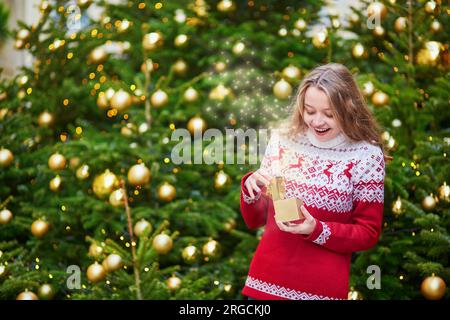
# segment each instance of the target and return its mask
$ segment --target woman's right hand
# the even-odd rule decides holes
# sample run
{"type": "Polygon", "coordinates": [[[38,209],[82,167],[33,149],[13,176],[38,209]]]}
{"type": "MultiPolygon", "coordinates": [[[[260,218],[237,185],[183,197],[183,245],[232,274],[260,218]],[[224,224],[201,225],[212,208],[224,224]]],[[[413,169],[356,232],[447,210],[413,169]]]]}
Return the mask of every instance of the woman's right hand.
{"type": "Polygon", "coordinates": [[[259,187],[268,186],[272,178],[266,171],[262,169],[259,169],[256,171],[246,179],[246,181],[244,184],[249,194],[251,199],[254,199],[257,193],[261,192],[261,188],[259,187]]]}

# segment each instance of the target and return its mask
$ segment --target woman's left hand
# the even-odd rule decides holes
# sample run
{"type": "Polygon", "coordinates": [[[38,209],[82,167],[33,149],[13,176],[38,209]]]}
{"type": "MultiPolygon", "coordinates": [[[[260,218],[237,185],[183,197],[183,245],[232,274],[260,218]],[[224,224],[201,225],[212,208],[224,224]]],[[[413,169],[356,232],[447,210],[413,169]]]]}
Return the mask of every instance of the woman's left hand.
{"type": "Polygon", "coordinates": [[[281,222],[277,222],[277,224],[280,230],[296,234],[308,235],[312,233],[315,228],[316,224],[316,221],[306,209],[303,205],[300,208],[305,218],[301,223],[281,222]]]}

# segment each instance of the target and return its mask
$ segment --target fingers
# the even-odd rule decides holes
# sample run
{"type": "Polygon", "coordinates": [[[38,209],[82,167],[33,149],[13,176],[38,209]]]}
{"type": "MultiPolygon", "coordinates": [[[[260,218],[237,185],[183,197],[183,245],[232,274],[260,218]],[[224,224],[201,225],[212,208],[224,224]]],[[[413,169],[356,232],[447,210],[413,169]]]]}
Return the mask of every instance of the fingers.
{"type": "Polygon", "coordinates": [[[250,181],[250,185],[251,184],[253,188],[257,193],[261,191],[261,189],[259,188],[255,179],[253,179],[250,181]]]}
{"type": "Polygon", "coordinates": [[[283,231],[292,233],[296,234],[300,234],[302,232],[302,228],[300,224],[295,225],[291,224],[288,221],[287,223],[281,222],[276,222],[279,229],[283,231]]]}
{"type": "Polygon", "coordinates": [[[245,183],[245,185],[249,194],[252,199],[255,197],[254,194],[253,189],[251,185],[251,177],[249,177],[245,183]]]}
{"type": "Polygon", "coordinates": [[[270,182],[270,179],[266,178],[268,177],[264,175],[257,171],[256,173],[255,171],[254,178],[258,181],[260,181],[263,185],[267,186],[270,182]]]}
{"type": "Polygon", "coordinates": [[[311,215],[304,206],[305,205],[301,205],[300,209],[304,216],[307,221],[311,221],[314,220],[314,216],[313,218],[311,215]]]}

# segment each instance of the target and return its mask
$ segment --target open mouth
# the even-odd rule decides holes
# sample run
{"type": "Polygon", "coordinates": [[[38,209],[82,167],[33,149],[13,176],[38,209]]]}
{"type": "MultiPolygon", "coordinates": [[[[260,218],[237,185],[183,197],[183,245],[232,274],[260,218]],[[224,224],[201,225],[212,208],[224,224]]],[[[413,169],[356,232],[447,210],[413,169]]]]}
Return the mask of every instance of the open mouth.
{"type": "Polygon", "coordinates": [[[319,129],[315,128],[314,131],[315,129],[316,133],[320,134],[324,134],[330,130],[330,128],[324,129],[319,129]]]}

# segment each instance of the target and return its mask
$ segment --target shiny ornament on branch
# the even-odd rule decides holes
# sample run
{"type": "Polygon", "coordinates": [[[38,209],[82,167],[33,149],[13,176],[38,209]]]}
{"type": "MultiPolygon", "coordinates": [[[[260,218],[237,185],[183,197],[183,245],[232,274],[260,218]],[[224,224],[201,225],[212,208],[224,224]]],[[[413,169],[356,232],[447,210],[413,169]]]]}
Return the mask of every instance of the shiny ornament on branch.
{"type": "Polygon", "coordinates": [[[181,279],[175,276],[172,276],[166,280],[166,284],[168,288],[172,291],[174,291],[180,288],[182,282],[181,279]]]}
{"type": "Polygon", "coordinates": [[[148,236],[152,231],[152,225],[147,221],[148,220],[142,219],[136,223],[133,230],[135,235],[139,237],[141,237],[148,236]]]}
{"type": "Polygon", "coordinates": [[[446,283],[441,277],[433,275],[424,279],[421,285],[421,291],[424,297],[429,300],[439,300],[443,298],[441,297],[444,297],[446,290],[446,283]]]}
{"type": "Polygon", "coordinates": [[[49,127],[53,125],[55,121],[55,118],[53,114],[47,111],[45,111],[41,113],[38,118],[38,125],[41,127],[49,127]]]}
{"type": "Polygon", "coordinates": [[[0,211],[0,224],[5,225],[9,223],[13,218],[13,215],[11,211],[5,208],[0,211]]]}
{"type": "Polygon", "coordinates": [[[40,238],[44,236],[48,233],[50,227],[49,223],[43,220],[39,219],[33,222],[31,226],[31,231],[34,236],[40,238]]]}
{"type": "Polygon", "coordinates": [[[58,175],[57,175],[52,179],[51,179],[49,183],[49,187],[51,191],[56,192],[60,190],[62,186],[62,180],[60,176],[58,175]]]}
{"type": "Polygon", "coordinates": [[[128,92],[121,90],[119,90],[113,95],[110,101],[110,106],[115,109],[119,112],[125,112],[132,104],[132,100],[131,96],[128,92]]]}
{"type": "Polygon", "coordinates": [[[191,134],[192,135],[196,134],[194,133],[196,132],[203,133],[206,129],[207,126],[205,120],[199,116],[194,116],[189,120],[187,124],[187,128],[191,134]]]}
{"type": "Polygon", "coordinates": [[[47,12],[51,10],[51,6],[49,2],[44,0],[44,1],[41,2],[39,6],[39,11],[40,9],[41,13],[43,13],[47,12]]]}
{"type": "Polygon", "coordinates": [[[120,22],[117,27],[118,32],[121,33],[122,33],[128,30],[131,25],[132,27],[132,23],[129,21],[125,19],[121,21],[118,22],[120,22]]]}
{"type": "Polygon", "coordinates": [[[16,297],[16,300],[39,300],[38,296],[33,292],[31,291],[25,291],[21,293],[16,297]]]}
{"type": "Polygon", "coordinates": [[[362,295],[359,291],[353,290],[352,290],[348,292],[348,296],[347,300],[363,300],[363,296],[362,295]]]}
{"type": "Polygon", "coordinates": [[[152,51],[162,46],[163,44],[163,38],[160,32],[152,32],[151,33],[145,34],[142,41],[143,48],[148,51],[152,51]]]}
{"type": "Polygon", "coordinates": [[[49,284],[43,284],[39,287],[38,292],[39,299],[50,300],[54,297],[55,293],[55,291],[53,287],[49,284]]]}
{"type": "Polygon", "coordinates": [[[217,9],[218,11],[226,13],[234,11],[236,8],[234,2],[230,0],[221,0],[217,5],[217,9]]]}
{"type": "Polygon", "coordinates": [[[290,66],[285,67],[282,72],[283,77],[290,81],[295,81],[300,80],[301,76],[301,72],[299,68],[293,65],[288,65],[290,66]]]}
{"type": "Polygon", "coordinates": [[[117,207],[123,207],[124,205],[124,199],[126,195],[125,194],[124,190],[121,188],[114,191],[110,194],[109,201],[112,206],[117,207]]]}
{"type": "Polygon", "coordinates": [[[294,23],[294,28],[295,28],[300,31],[302,31],[306,30],[307,26],[306,21],[304,19],[300,18],[294,23]]]}
{"type": "Polygon", "coordinates": [[[101,110],[105,110],[109,109],[109,100],[104,92],[100,92],[97,98],[96,104],[101,110]]]}
{"type": "Polygon", "coordinates": [[[186,62],[182,59],[179,59],[174,63],[173,68],[175,73],[179,75],[182,75],[186,73],[188,69],[188,66],[186,62]]]}
{"type": "Polygon", "coordinates": [[[187,45],[189,38],[188,36],[184,34],[180,34],[179,36],[178,34],[174,40],[174,45],[177,47],[183,47],[187,45]]]}
{"type": "Polygon", "coordinates": [[[118,188],[119,184],[119,181],[115,174],[111,172],[107,169],[105,172],[95,178],[92,185],[94,193],[100,198],[105,198],[105,197],[110,195],[110,194],[113,190],[118,188]]]}
{"type": "Polygon", "coordinates": [[[81,160],[79,157],[74,157],[70,159],[69,164],[70,169],[74,170],[80,166],[81,160]]]}
{"type": "Polygon", "coordinates": [[[76,176],[79,180],[83,180],[87,179],[90,176],[89,171],[89,166],[85,164],[86,165],[83,165],[76,170],[76,176]]]}
{"type": "Polygon", "coordinates": [[[433,195],[431,194],[427,196],[422,200],[422,206],[424,210],[428,211],[432,211],[436,206],[436,201],[433,195]]]}
{"type": "Polygon", "coordinates": [[[199,94],[197,90],[191,87],[190,87],[184,92],[183,96],[183,100],[186,102],[191,103],[197,101],[199,97],[199,94]]]}
{"type": "Polygon", "coordinates": [[[66,160],[64,156],[58,153],[55,153],[50,156],[48,160],[48,164],[49,168],[55,171],[58,171],[64,169],[66,165],[66,160]]]}
{"type": "Polygon", "coordinates": [[[13,154],[9,149],[1,148],[0,151],[0,167],[6,167],[10,166],[14,158],[13,154]]]}
{"type": "Polygon", "coordinates": [[[23,40],[21,41],[27,42],[31,35],[30,31],[26,29],[22,29],[18,31],[16,35],[16,39],[23,40]]]}
{"type": "Polygon", "coordinates": [[[360,21],[359,15],[356,13],[354,12],[350,14],[349,19],[351,25],[356,26],[360,21]]]}
{"type": "Polygon", "coordinates": [[[14,48],[18,49],[19,50],[23,49],[25,45],[24,41],[19,39],[18,39],[14,41],[14,48]]]}
{"type": "Polygon", "coordinates": [[[223,72],[226,68],[226,63],[222,61],[221,61],[214,63],[214,68],[216,72],[223,72]]]}
{"type": "Polygon", "coordinates": [[[156,108],[160,108],[168,104],[169,100],[169,98],[166,92],[160,89],[156,90],[151,96],[150,101],[153,107],[154,106],[156,108]]]}
{"type": "Polygon", "coordinates": [[[282,80],[277,81],[274,86],[273,88],[273,92],[277,98],[282,99],[288,99],[291,94],[293,90],[292,86],[286,81],[284,79],[280,79],[282,80]]]}
{"type": "Polygon", "coordinates": [[[436,33],[442,31],[442,24],[437,20],[433,20],[430,26],[431,31],[436,32],[436,33]]]}
{"type": "Polygon", "coordinates": [[[158,188],[157,193],[158,199],[165,202],[169,202],[173,200],[175,198],[176,194],[176,190],[174,186],[167,182],[165,182],[160,186],[158,188]]]}
{"type": "Polygon", "coordinates": [[[435,14],[435,13],[437,9],[437,5],[435,1],[428,1],[427,3],[426,1],[424,8],[426,13],[431,14],[435,14]]]}
{"type": "Polygon", "coordinates": [[[228,174],[221,170],[215,174],[214,181],[214,188],[217,190],[222,190],[228,187],[231,183],[231,179],[228,174]]]}
{"type": "Polygon", "coordinates": [[[438,61],[440,57],[441,52],[444,48],[444,47],[441,42],[433,41],[429,41],[424,44],[424,48],[420,49],[418,53],[417,52],[416,60],[418,64],[425,65],[434,66],[438,61]]]}
{"type": "Polygon", "coordinates": [[[103,252],[103,248],[95,243],[92,243],[89,247],[88,252],[88,256],[90,257],[97,258],[101,256],[103,252]]]}
{"type": "Polygon", "coordinates": [[[373,83],[370,81],[363,83],[363,87],[362,91],[365,96],[371,96],[374,92],[375,89],[373,83]]]}
{"type": "Polygon", "coordinates": [[[368,17],[373,18],[377,18],[384,19],[387,13],[388,12],[386,7],[383,3],[379,2],[372,2],[367,8],[367,13],[368,17]]]}
{"type": "Polygon", "coordinates": [[[367,53],[364,47],[361,43],[358,43],[354,45],[352,49],[352,53],[353,57],[358,58],[362,58],[367,57],[367,53]]]}
{"type": "Polygon", "coordinates": [[[324,48],[328,46],[329,42],[328,32],[326,29],[322,29],[315,32],[314,33],[312,39],[312,44],[317,48],[324,48]]]}
{"type": "Polygon", "coordinates": [[[113,272],[123,267],[123,262],[121,256],[117,254],[113,253],[111,254],[109,254],[105,259],[102,264],[106,271],[107,272],[113,272]]]}
{"type": "Polygon", "coordinates": [[[129,183],[135,186],[148,184],[147,183],[150,181],[151,177],[151,173],[149,169],[145,166],[146,165],[142,163],[134,165],[129,169],[128,174],[128,179],[129,183]]]}
{"type": "Polygon", "coordinates": [[[235,219],[232,219],[228,220],[228,221],[224,223],[224,230],[227,232],[231,232],[234,228],[235,230],[235,228],[237,224],[235,219]]]}
{"type": "Polygon", "coordinates": [[[96,262],[95,263],[90,265],[87,270],[87,276],[88,280],[94,283],[98,282],[102,280],[106,277],[106,271],[102,265],[96,262]]]}
{"type": "Polygon", "coordinates": [[[0,265],[0,280],[4,279],[4,277],[5,279],[8,273],[8,270],[5,265],[1,264],[0,265]]]}
{"type": "Polygon", "coordinates": [[[182,257],[185,263],[192,264],[198,261],[200,254],[199,250],[193,245],[189,245],[182,250],[182,257]]]}
{"type": "Polygon", "coordinates": [[[85,8],[89,7],[93,0],[77,0],[77,5],[81,8],[85,9],[85,8]]]}
{"type": "Polygon", "coordinates": [[[232,51],[233,53],[238,56],[243,54],[245,49],[245,44],[242,42],[238,42],[233,46],[232,51]]]}
{"type": "Polygon", "coordinates": [[[108,57],[108,55],[103,45],[92,50],[89,55],[89,62],[96,64],[100,64],[104,62],[105,62],[108,57]]]}
{"type": "Polygon", "coordinates": [[[376,26],[373,31],[373,34],[376,36],[381,38],[382,37],[385,35],[385,29],[381,26],[376,26]]]}
{"type": "Polygon", "coordinates": [[[208,242],[203,245],[202,250],[202,251],[204,258],[205,261],[209,261],[218,258],[220,254],[220,247],[219,243],[215,240],[210,239],[208,242]]]}
{"type": "Polygon", "coordinates": [[[220,101],[224,100],[226,97],[231,95],[231,89],[230,89],[226,87],[222,84],[219,84],[211,90],[209,94],[209,99],[213,100],[220,101]]]}
{"type": "Polygon", "coordinates": [[[385,105],[389,103],[389,96],[385,93],[381,91],[378,91],[374,93],[371,100],[374,105],[378,107],[384,106],[385,105]]]}
{"type": "Polygon", "coordinates": [[[400,197],[398,197],[392,204],[392,211],[395,216],[398,216],[404,213],[405,211],[405,209],[403,205],[400,197]]]}
{"type": "Polygon", "coordinates": [[[172,249],[173,245],[173,241],[171,237],[166,234],[159,234],[153,239],[152,246],[155,250],[156,251],[161,254],[165,254],[169,252],[172,249]]]}
{"type": "Polygon", "coordinates": [[[404,17],[399,17],[395,20],[394,27],[395,31],[398,32],[402,32],[406,30],[407,24],[407,19],[404,17]]]}
{"type": "Polygon", "coordinates": [[[146,73],[151,73],[154,69],[153,63],[152,59],[147,59],[142,63],[141,68],[141,72],[146,73]]]}
{"type": "Polygon", "coordinates": [[[443,201],[448,202],[450,201],[450,186],[446,184],[446,182],[444,182],[444,184],[440,186],[438,190],[439,198],[439,199],[443,201]]]}

